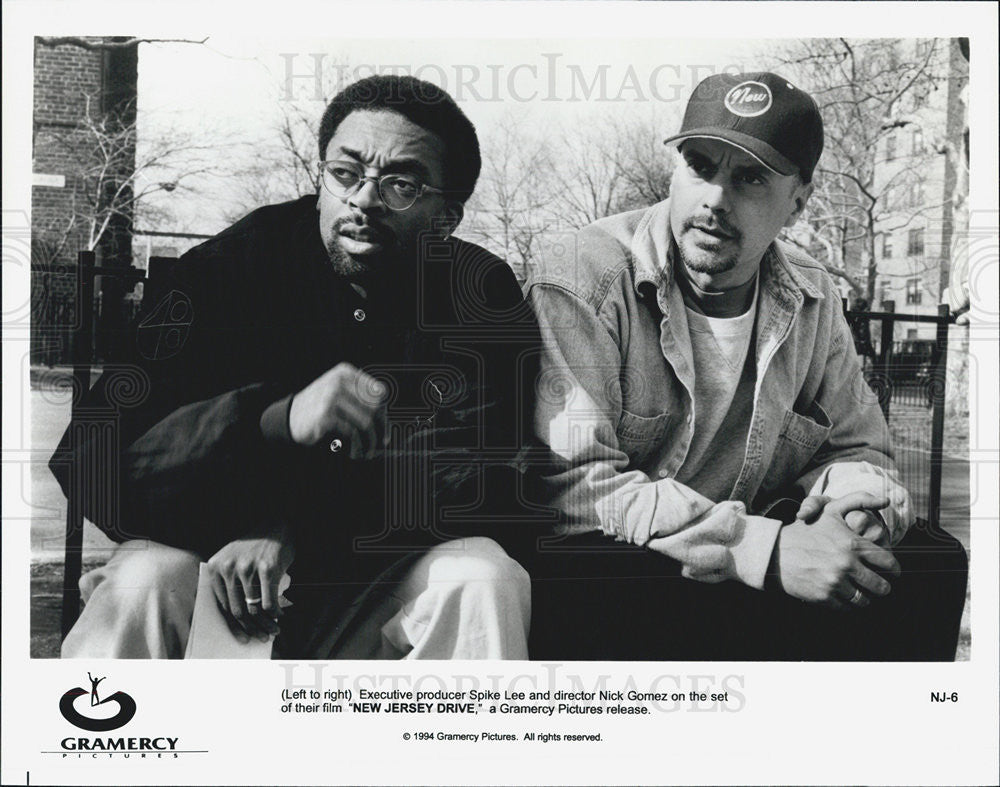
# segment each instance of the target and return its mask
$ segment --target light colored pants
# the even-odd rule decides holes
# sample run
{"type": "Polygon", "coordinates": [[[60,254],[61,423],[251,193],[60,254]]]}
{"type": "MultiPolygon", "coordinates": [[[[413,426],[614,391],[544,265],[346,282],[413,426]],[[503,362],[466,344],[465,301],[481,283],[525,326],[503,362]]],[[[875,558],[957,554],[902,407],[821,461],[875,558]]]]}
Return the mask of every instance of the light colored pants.
{"type": "MultiPolygon", "coordinates": [[[[417,559],[401,582],[384,595],[371,614],[361,621],[348,641],[338,646],[333,658],[526,659],[530,612],[530,581],[526,571],[493,540],[479,537],[444,542],[417,559]]],[[[106,565],[84,575],[79,582],[86,607],[62,644],[62,658],[180,658],[184,654],[194,607],[200,560],[195,554],[151,541],[129,541],[120,545],[106,565]]]]}

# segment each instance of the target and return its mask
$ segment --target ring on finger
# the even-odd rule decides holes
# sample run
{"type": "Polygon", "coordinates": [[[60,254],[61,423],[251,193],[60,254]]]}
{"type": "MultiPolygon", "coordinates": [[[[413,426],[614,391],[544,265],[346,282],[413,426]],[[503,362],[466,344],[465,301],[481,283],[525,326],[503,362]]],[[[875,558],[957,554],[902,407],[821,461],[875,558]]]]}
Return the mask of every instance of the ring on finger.
{"type": "Polygon", "coordinates": [[[259,605],[262,600],[260,597],[256,597],[252,598],[246,598],[245,601],[247,606],[254,605],[259,605]]]}
{"type": "Polygon", "coordinates": [[[865,597],[860,589],[856,589],[853,595],[849,601],[849,603],[856,606],[860,604],[865,597]]]}

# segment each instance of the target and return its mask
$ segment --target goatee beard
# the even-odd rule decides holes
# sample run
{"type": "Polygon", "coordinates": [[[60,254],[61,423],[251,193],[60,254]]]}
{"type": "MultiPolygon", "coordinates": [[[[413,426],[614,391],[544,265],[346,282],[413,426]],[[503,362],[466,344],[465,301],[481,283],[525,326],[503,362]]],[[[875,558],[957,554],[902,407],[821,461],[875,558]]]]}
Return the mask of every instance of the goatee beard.
{"type": "Polygon", "coordinates": [[[733,269],[738,264],[738,251],[727,257],[720,257],[715,253],[700,248],[690,241],[690,231],[698,229],[706,229],[710,231],[717,231],[727,236],[729,241],[739,247],[742,237],[739,231],[718,216],[698,216],[685,219],[682,230],[682,240],[677,245],[681,260],[686,268],[699,273],[712,275],[726,272],[733,269]],[[685,242],[690,243],[692,252],[689,256],[685,250],[685,242]]]}
{"type": "Polygon", "coordinates": [[[419,266],[414,255],[409,255],[397,248],[360,259],[353,257],[343,250],[335,239],[327,248],[330,264],[335,273],[347,281],[362,288],[369,298],[403,300],[414,297],[418,293],[417,278],[419,266]]]}
{"type": "Polygon", "coordinates": [[[391,234],[383,229],[373,228],[377,235],[378,241],[384,245],[380,253],[361,257],[351,256],[340,244],[341,228],[347,224],[357,225],[362,223],[346,216],[335,223],[329,240],[325,245],[331,266],[338,275],[359,283],[370,283],[374,278],[391,275],[391,271],[397,267],[402,254],[391,234]]]}
{"type": "Polygon", "coordinates": [[[695,254],[690,256],[685,252],[683,243],[677,243],[678,255],[682,264],[686,269],[700,273],[712,275],[726,272],[736,267],[738,261],[735,255],[719,258],[709,252],[696,249],[695,254]]]}
{"type": "MultiPolygon", "coordinates": [[[[335,237],[327,247],[327,251],[330,263],[333,269],[338,275],[353,281],[362,282],[367,282],[375,273],[372,266],[347,254],[341,247],[335,237]]],[[[384,267],[378,263],[379,268],[384,267]]]]}

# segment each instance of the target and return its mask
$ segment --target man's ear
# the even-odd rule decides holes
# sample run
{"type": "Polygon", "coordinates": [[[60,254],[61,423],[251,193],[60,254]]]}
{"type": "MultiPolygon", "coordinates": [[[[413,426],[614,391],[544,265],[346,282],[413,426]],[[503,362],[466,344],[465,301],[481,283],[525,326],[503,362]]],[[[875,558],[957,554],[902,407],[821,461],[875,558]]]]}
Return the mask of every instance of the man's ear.
{"type": "Polygon", "coordinates": [[[811,183],[800,183],[796,185],[793,192],[794,206],[783,226],[788,228],[794,225],[798,220],[807,203],[809,198],[813,192],[813,184],[811,183]]]}
{"type": "Polygon", "coordinates": [[[449,200],[446,205],[439,225],[442,231],[443,237],[449,237],[461,222],[464,216],[464,204],[456,200],[449,200]]]}

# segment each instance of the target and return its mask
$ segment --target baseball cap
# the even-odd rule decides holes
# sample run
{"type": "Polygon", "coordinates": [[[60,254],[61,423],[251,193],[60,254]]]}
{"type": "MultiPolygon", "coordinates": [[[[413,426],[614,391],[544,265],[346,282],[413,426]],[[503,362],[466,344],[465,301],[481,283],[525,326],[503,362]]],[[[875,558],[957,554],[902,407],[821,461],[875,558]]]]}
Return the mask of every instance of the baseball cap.
{"type": "Polygon", "coordinates": [[[744,150],[769,168],[783,175],[799,173],[804,181],[810,182],[823,147],[823,123],[818,107],[812,97],[779,75],[767,72],[738,74],[718,74],[710,76],[699,83],[689,99],[680,132],[664,140],[667,144],[690,138],[709,138],[722,140],[744,150]]]}

